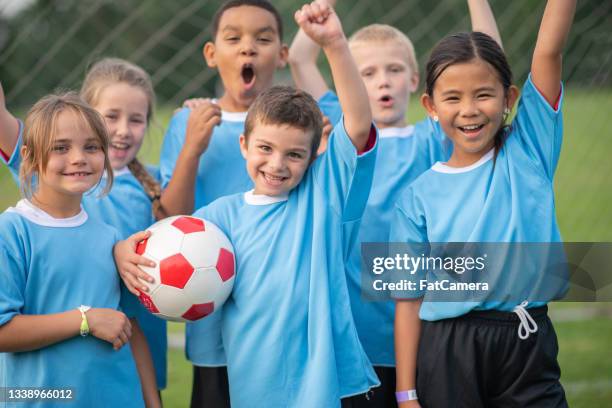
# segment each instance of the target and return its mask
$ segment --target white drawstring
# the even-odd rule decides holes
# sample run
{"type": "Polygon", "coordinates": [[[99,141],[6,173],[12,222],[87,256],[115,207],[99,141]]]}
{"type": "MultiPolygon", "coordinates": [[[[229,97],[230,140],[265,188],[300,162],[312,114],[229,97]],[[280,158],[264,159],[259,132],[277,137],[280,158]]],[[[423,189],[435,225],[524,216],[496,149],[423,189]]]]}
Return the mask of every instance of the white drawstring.
{"type": "Polygon", "coordinates": [[[538,327],[535,321],[531,316],[526,309],[528,302],[524,301],[519,305],[515,306],[512,312],[516,313],[520,321],[518,329],[518,335],[521,340],[527,339],[531,333],[537,333],[538,327]]]}

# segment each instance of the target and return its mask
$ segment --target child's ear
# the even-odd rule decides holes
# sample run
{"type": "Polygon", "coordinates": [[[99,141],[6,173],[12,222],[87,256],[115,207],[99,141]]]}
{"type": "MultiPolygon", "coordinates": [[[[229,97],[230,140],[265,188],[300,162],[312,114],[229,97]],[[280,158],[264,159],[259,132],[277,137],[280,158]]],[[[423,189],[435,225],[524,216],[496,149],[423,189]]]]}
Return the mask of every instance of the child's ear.
{"type": "Polygon", "coordinates": [[[421,97],[421,102],[422,106],[426,109],[428,114],[432,119],[437,118],[437,112],[434,105],[432,97],[426,93],[424,93],[421,97]]]}
{"type": "Polygon", "coordinates": [[[216,65],[215,55],[216,49],[214,43],[209,41],[204,45],[203,50],[203,56],[209,68],[216,68],[217,64],[216,65]]]}
{"type": "Polygon", "coordinates": [[[280,69],[284,68],[287,64],[288,60],[289,49],[287,45],[283,43],[279,52],[279,59],[276,68],[280,69]]]}
{"type": "MultiPolygon", "coordinates": [[[[27,145],[22,145],[19,152],[22,162],[29,162],[30,166],[34,160],[32,151],[29,149],[27,145]]],[[[40,173],[44,173],[44,169],[42,167],[42,163],[38,163],[38,164],[37,168],[33,171],[40,173]]]]}
{"type": "Polygon", "coordinates": [[[508,90],[507,93],[507,106],[509,110],[512,110],[514,105],[516,102],[520,94],[520,90],[515,85],[511,85],[508,90]]]}
{"type": "Polygon", "coordinates": [[[419,75],[418,73],[414,73],[410,76],[409,81],[409,91],[412,93],[416,92],[417,88],[418,90],[419,78],[420,80],[419,75]]]}
{"type": "Polygon", "coordinates": [[[241,134],[239,139],[240,149],[242,155],[245,160],[246,160],[247,157],[248,143],[244,134],[241,134]]]}

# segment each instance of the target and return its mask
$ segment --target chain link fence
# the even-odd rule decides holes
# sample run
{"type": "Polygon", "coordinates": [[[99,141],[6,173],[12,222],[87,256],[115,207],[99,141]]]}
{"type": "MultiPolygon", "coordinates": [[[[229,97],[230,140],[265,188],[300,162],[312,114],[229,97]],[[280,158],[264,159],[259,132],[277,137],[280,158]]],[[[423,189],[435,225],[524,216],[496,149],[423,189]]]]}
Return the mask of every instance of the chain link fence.
{"type": "MultiPolygon", "coordinates": [[[[16,15],[0,18],[0,75],[10,107],[21,113],[41,96],[58,88],[78,88],[89,65],[103,56],[123,57],[140,65],[151,74],[161,105],[175,106],[187,97],[217,94],[220,87],[217,72],[206,67],[201,52],[204,43],[209,40],[211,19],[221,1],[205,0],[146,1],[76,0],[34,0],[16,15]]],[[[572,240],[612,240],[612,183],[609,176],[611,172],[612,132],[606,120],[612,107],[612,0],[580,0],[564,59],[564,79],[568,90],[565,107],[566,139],[556,182],[559,218],[565,238],[572,240]]],[[[337,10],[348,35],[364,25],[376,22],[392,24],[407,34],[413,40],[422,69],[433,45],[447,33],[471,29],[466,0],[338,0],[337,10]]],[[[490,0],[517,83],[522,83],[529,71],[531,56],[545,0],[490,0]]],[[[295,0],[272,0],[285,21],[285,42],[289,43],[296,30],[292,13],[303,4],[295,0]]],[[[279,74],[278,81],[289,81],[289,73],[287,69],[279,74]]],[[[0,180],[4,196],[10,183],[0,180]]],[[[0,178],[7,179],[3,171],[0,178]]],[[[411,106],[418,106],[415,99],[411,106]]]]}
{"type": "MultiPolygon", "coordinates": [[[[210,39],[209,28],[212,16],[221,1],[204,0],[148,1],[72,0],[37,1],[12,19],[2,21],[0,32],[0,73],[5,84],[9,103],[28,105],[53,88],[77,88],[88,66],[101,57],[111,55],[129,59],[150,72],[161,101],[177,103],[187,97],[214,91],[217,78],[214,71],[205,67],[201,52],[202,45],[210,39]]],[[[391,24],[408,34],[414,43],[422,66],[430,49],[445,34],[470,28],[466,0],[424,0],[361,0],[351,1],[339,0],[337,8],[348,34],[366,24],[380,22],[391,24]]],[[[609,66],[612,61],[612,1],[582,0],[578,4],[577,16],[568,45],[564,66],[567,83],[590,87],[612,86],[609,66]]],[[[527,0],[490,0],[491,5],[496,15],[508,56],[518,79],[524,78],[528,72],[531,54],[545,1],[527,0]]],[[[285,23],[285,41],[289,43],[296,29],[291,15],[302,3],[295,0],[272,1],[282,13],[285,23]]]]}

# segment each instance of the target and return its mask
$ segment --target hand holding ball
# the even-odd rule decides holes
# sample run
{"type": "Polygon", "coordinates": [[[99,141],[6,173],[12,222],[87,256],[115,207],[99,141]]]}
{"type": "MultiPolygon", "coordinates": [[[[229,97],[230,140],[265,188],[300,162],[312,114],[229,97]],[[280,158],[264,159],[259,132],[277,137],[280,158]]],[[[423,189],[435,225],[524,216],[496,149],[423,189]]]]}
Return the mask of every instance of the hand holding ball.
{"type": "Polygon", "coordinates": [[[156,263],[155,267],[140,267],[156,280],[152,283],[145,283],[150,290],[146,293],[142,292],[138,299],[152,313],[167,320],[178,321],[192,321],[205,317],[221,307],[231,292],[233,286],[235,273],[235,259],[233,249],[229,240],[219,228],[210,222],[199,218],[188,216],[176,216],[164,219],[152,225],[148,230],[152,233],[149,238],[139,243],[136,249],[137,253],[150,259],[156,263]]]}

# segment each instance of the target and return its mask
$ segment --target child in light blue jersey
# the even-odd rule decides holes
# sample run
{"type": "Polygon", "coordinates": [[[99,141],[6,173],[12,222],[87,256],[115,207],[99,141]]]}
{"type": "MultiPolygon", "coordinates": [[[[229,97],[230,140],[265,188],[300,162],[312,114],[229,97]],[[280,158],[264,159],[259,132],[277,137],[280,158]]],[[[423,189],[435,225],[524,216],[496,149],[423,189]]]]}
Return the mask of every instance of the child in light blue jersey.
{"type": "Polygon", "coordinates": [[[16,393],[4,395],[3,406],[22,406],[24,402],[29,406],[60,407],[72,402],[79,406],[97,407],[120,406],[160,406],[151,359],[144,336],[137,323],[132,322],[119,310],[121,297],[120,282],[112,259],[112,248],[119,236],[118,231],[87,213],[81,205],[82,195],[98,185],[104,172],[108,172],[108,180],[101,194],[110,191],[113,179],[108,154],[108,136],[102,117],[75,94],[45,97],[35,104],[26,117],[21,148],[20,184],[25,198],[0,216],[0,313],[0,383],[5,390],[37,389],[39,396],[15,402],[16,393]],[[128,340],[139,338],[138,344],[145,344],[132,354],[128,340]]]}
{"type": "MultiPolygon", "coordinates": [[[[381,381],[381,387],[373,390],[369,398],[356,402],[356,406],[371,407],[387,407],[395,405],[395,364],[393,331],[395,306],[393,301],[384,302],[363,298],[362,287],[367,287],[369,281],[361,277],[371,277],[361,271],[361,243],[387,241],[395,202],[403,190],[422,173],[430,168],[435,162],[447,160],[451,147],[437,124],[424,119],[414,125],[407,123],[407,113],[411,95],[418,88],[419,76],[418,65],[413,45],[409,38],[396,28],[381,24],[372,24],[358,30],[349,39],[350,49],[367,90],[374,121],[380,130],[379,152],[372,187],[359,232],[359,244],[354,246],[346,266],[347,279],[353,314],[361,342],[381,381]]],[[[342,114],[337,96],[329,89],[317,66],[319,47],[302,32],[298,32],[290,48],[289,61],[294,80],[298,86],[317,98],[324,113],[335,123],[342,114]]],[[[468,0],[473,29],[486,32],[501,42],[494,18],[487,0],[468,0]]]]}
{"type": "MultiPolygon", "coordinates": [[[[145,229],[157,219],[166,215],[160,200],[160,186],[156,179],[157,169],[145,169],[136,156],[142,144],[155,107],[155,96],[149,75],[141,68],[125,60],[114,58],[104,58],[93,65],[88,71],[80,91],[81,97],[103,116],[110,139],[109,157],[114,177],[114,182],[108,194],[103,196],[99,194],[105,185],[106,176],[98,187],[83,197],[83,206],[89,216],[115,227],[120,233],[119,239],[124,239],[136,232],[145,229]]],[[[157,384],[160,389],[166,388],[166,361],[167,347],[166,322],[152,315],[131,295],[125,291],[124,295],[133,306],[134,313],[146,337],[154,362],[157,384]]],[[[9,129],[0,136],[0,151],[9,152],[4,159],[12,173],[17,176],[21,160],[19,153],[22,143],[22,125],[13,117],[0,122],[13,125],[19,129],[9,129]]]]}
{"type": "MultiPolygon", "coordinates": [[[[226,354],[232,407],[332,407],[347,403],[340,399],[367,392],[378,381],[359,342],[350,311],[343,265],[354,240],[370,187],[375,157],[376,132],[373,127],[365,89],[352,59],[338,19],[331,9],[324,7],[314,10],[308,5],[296,13],[296,21],[324,50],[329,61],[344,114],[330,137],[326,153],[316,158],[322,124],[320,112],[314,99],[304,92],[287,87],[274,87],[262,93],[250,107],[240,145],[254,188],[250,191],[221,198],[194,213],[215,223],[229,236],[236,253],[237,271],[233,292],[221,312],[223,343],[226,354]]],[[[122,257],[133,259],[133,243],[127,241],[117,245],[115,252],[119,265],[122,257]]]]}
{"type": "MultiPolygon", "coordinates": [[[[492,38],[482,33],[461,33],[444,38],[434,49],[427,65],[426,91],[421,100],[430,115],[453,143],[453,154],[446,163],[438,163],[418,178],[398,200],[389,240],[410,243],[464,242],[523,243],[556,243],[561,239],[555,215],[553,179],[560,152],[562,136],[562,116],[561,55],[575,10],[575,0],[548,0],[532,59],[531,74],[524,85],[516,116],[510,126],[505,126],[505,121],[520,93],[512,83],[512,74],[502,50],[492,38]]],[[[432,293],[419,289],[403,294],[406,299],[398,302],[396,309],[397,386],[403,406],[418,406],[413,390],[415,386],[421,406],[490,406],[553,407],[568,406],[559,380],[560,370],[556,358],[558,350],[554,329],[547,315],[546,302],[536,291],[540,282],[553,281],[541,270],[516,269],[499,277],[495,284],[512,295],[511,299],[494,297],[495,289],[477,301],[455,302],[433,301],[432,293]],[[529,304],[521,299],[543,299],[529,304]]],[[[430,272],[416,277],[432,283],[436,275],[430,272]]],[[[563,294],[561,287],[549,300],[563,294]]]]}
{"type": "MultiPolygon", "coordinates": [[[[244,191],[253,186],[246,172],[238,141],[244,130],[244,122],[248,108],[259,94],[272,85],[275,71],[286,64],[287,46],[282,43],[283,28],[280,14],[270,2],[265,0],[230,0],[223,3],[216,12],[211,25],[212,39],[204,45],[203,54],[207,66],[217,70],[223,84],[224,92],[218,100],[207,100],[192,109],[184,108],[173,116],[163,142],[160,160],[160,171],[162,188],[161,201],[168,214],[188,214],[220,197],[244,191]]],[[[194,365],[194,383],[192,395],[192,406],[229,406],[225,357],[221,343],[219,315],[214,315],[204,320],[186,325],[186,356],[194,365]]],[[[139,283],[125,274],[124,279],[128,287],[134,292],[139,283]]]]}

